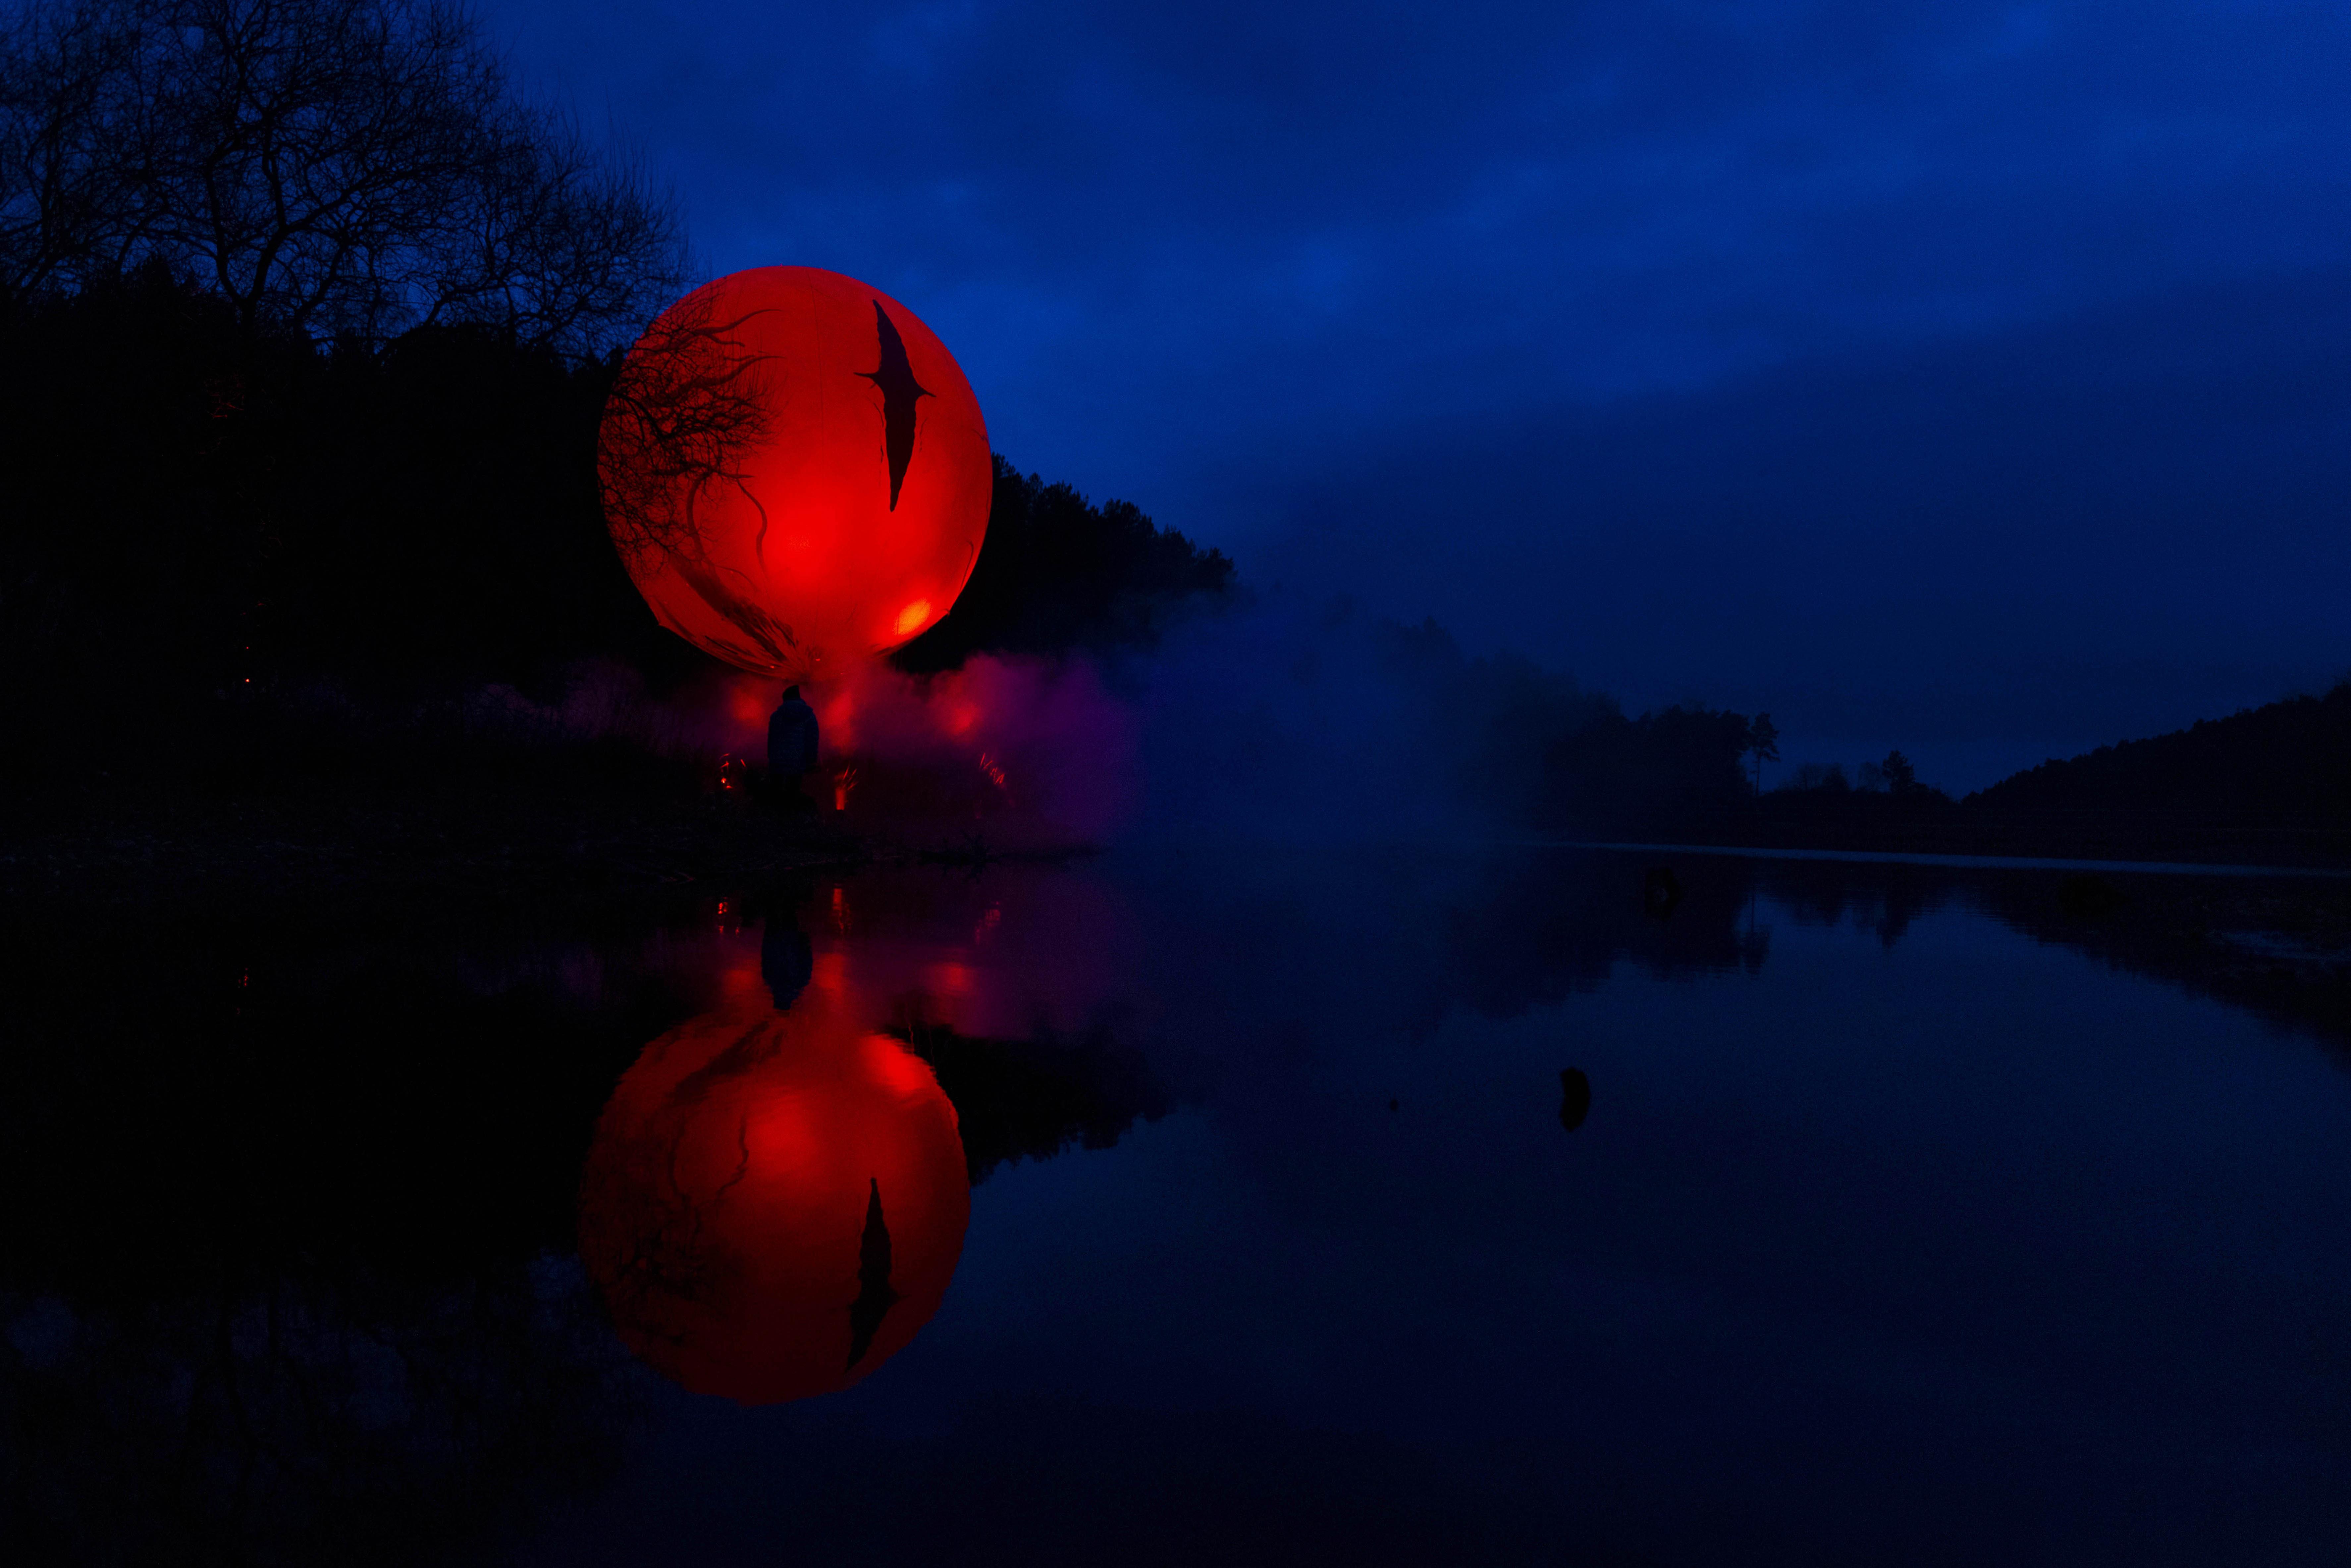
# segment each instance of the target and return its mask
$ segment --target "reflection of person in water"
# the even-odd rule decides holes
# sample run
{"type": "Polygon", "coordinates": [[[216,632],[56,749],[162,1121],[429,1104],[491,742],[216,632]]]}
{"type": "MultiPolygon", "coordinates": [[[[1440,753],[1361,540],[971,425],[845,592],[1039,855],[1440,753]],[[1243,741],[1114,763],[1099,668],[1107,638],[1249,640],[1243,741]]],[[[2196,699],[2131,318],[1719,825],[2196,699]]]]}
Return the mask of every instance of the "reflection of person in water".
{"type": "Polygon", "coordinates": [[[959,1257],[969,1210],[969,1188],[956,1113],[928,1066],[895,1039],[866,1032],[818,994],[787,1012],[737,1009],[699,1017],[653,1040],[622,1078],[601,1118],[581,1179],[579,1251],[623,1340],[639,1357],[684,1387],[755,1405],[807,1397],[854,1383],[906,1344],[938,1307],[959,1257]]]}
{"type": "Polygon", "coordinates": [[[789,1009],[809,985],[813,974],[813,956],[810,939],[786,913],[778,912],[766,918],[761,943],[761,972],[778,1010],[789,1009]]]}
{"type": "Polygon", "coordinates": [[[768,789],[778,811],[796,812],[809,809],[810,803],[802,789],[802,776],[816,766],[819,751],[819,726],[812,709],[802,698],[798,685],[788,685],[768,725],[768,789]]]}

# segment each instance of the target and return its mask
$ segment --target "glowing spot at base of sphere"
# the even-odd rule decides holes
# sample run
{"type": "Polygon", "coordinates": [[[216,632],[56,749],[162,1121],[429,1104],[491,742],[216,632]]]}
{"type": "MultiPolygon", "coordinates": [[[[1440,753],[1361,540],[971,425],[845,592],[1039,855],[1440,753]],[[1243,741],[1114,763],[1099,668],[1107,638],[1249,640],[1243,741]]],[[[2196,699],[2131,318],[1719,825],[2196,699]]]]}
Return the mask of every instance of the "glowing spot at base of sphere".
{"type": "Polygon", "coordinates": [[[912,601],[898,615],[893,629],[896,634],[903,636],[909,635],[921,627],[930,618],[931,603],[925,599],[912,601]]]}

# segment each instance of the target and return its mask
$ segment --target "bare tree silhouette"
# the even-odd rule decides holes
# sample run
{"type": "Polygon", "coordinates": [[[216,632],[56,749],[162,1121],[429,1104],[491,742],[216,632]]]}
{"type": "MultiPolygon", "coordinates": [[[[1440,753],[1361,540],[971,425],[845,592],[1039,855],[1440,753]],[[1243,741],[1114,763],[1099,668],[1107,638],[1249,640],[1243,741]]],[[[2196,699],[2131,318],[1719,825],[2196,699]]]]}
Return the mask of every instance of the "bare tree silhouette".
{"type": "Polygon", "coordinates": [[[461,320],[503,327],[523,343],[586,354],[634,327],[681,287],[686,265],[676,207],[637,167],[596,150],[567,114],[523,99],[472,15],[445,0],[68,0],[21,5],[0,31],[0,287],[16,294],[70,287],[157,259],[230,300],[247,336],[272,329],[380,342],[413,326],[461,320]]]}
{"type": "Polygon", "coordinates": [[[14,6],[0,26],[0,286],[12,295],[38,292],[119,261],[129,239],[122,227],[134,206],[134,170],[118,156],[120,138],[113,132],[124,86],[132,79],[137,32],[115,8],[77,5],[14,6]]]}
{"type": "Polygon", "coordinates": [[[598,472],[607,525],[632,577],[641,581],[663,567],[675,573],[750,645],[720,639],[729,654],[747,667],[796,668],[801,661],[795,631],[760,605],[748,579],[713,561],[696,516],[704,497],[719,486],[732,486],[759,512],[758,545],[764,546],[768,517],[746,481],[742,460],[768,432],[769,356],[754,353],[739,334],[751,315],[718,318],[709,289],[690,296],[660,316],[630,350],[609,394],[599,436],[598,472]]]}

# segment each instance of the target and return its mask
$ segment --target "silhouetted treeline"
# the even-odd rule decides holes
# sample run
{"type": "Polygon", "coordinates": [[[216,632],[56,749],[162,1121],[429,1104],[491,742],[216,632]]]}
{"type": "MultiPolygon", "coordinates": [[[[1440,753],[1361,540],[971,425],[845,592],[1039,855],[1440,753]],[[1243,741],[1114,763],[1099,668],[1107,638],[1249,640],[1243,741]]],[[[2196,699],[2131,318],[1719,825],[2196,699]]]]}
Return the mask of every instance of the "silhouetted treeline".
{"type": "MultiPolygon", "coordinates": [[[[569,360],[487,326],[422,327],[380,346],[247,333],[229,303],[157,264],[65,294],[0,302],[0,457],[12,479],[0,572],[1,725],[40,742],[8,748],[16,776],[74,773],[112,759],[143,767],[167,754],[180,775],[255,749],[290,711],[401,714],[498,682],[550,700],[586,660],[625,664],[657,691],[710,665],[706,657],[658,627],[622,570],[604,525],[593,465],[597,427],[619,358],[569,360]]],[[[913,654],[910,668],[942,668],[980,650],[1051,653],[1146,643],[1181,600],[1231,591],[1233,569],[1122,503],[1092,507],[1066,487],[1021,477],[999,458],[995,512],[966,601],[913,654]]]]}
{"type": "MultiPolygon", "coordinates": [[[[595,486],[594,442],[618,358],[570,359],[485,324],[418,328],[381,344],[252,331],[229,302],[158,263],[0,305],[0,455],[13,483],[0,559],[0,705],[8,779],[77,779],[114,765],[155,779],[324,764],[319,715],[329,712],[347,758],[413,750],[413,716],[497,684],[550,701],[589,664],[626,666],[655,693],[711,667],[706,657],[659,628],[618,565],[595,486]]],[[[1468,802],[1499,823],[1570,837],[1980,853],[2282,861],[2351,858],[2351,685],[2029,770],[1958,805],[1921,782],[1899,751],[1856,774],[1819,768],[1759,792],[1755,762],[1777,756],[1770,716],[1683,706],[1639,715],[1519,657],[1468,658],[1442,627],[1382,625],[1363,649],[1395,697],[1376,720],[1429,755],[1416,787],[1468,802]]],[[[909,672],[948,669],[980,651],[1044,654],[1148,649],[1191,610],[1238,597],[1235,565],[1120,501],[1096,505],[998,459],[991,525],[969,584],[947,617],[896,656],[909,672]]]]}
{"type": "Polygon", "coordinates": [[[2322,696],[2296,696],[2158,737],[2106,746],[2074,759],[2047,761],[1956,802],[1920,785],[1899,752],[1851,783],[1835,768],[1800,770],[1793,788],[1775,789],[1760,800],[1750,841],[1761,844],[1986,855],[2282,864],[2351,863],[2351,681],[2322,696]]]}
{"type": "Polygon", "coordinates": [[[1903,815],[1949,801],[1907,777],[1901,789],[1886,789],[1882,768],[1876,789],[1834,791],[1758,798],[1750,759],[1774,755],[1777,732],[1769,715],[1750,716],[1693,704],[1628,716],[1616,700],[1510,653],[1472,659],[1445,629],[1427,620],[1416,627],[1388,623],[1375,629],[1370,647],[1396,690],[1398,731],[1408,745],[1433,749],[1446,760],[1436,777],[1473,808],[1498,823],[1588,840],[1670,839],[1726,843],[1729,834],[1753,835],[1765,817],[1847,813],[1853,794],[1868,796],[1860,810],[1903,815]]]}
{"type": "Polygon", "coordinates": [[[2351,862],[2351,680],[2323,696],[2300,696],[2158,737],[2110,746],[2069,761],[2049,761],[1959,802],[1924,780],[1900,749],[1847,773],[1841,765],[1799,765],[1771,789],[1759,789],[1756,762],[1777,758],[1777,729],[1770,716],[1678,706],[1630,716],[1612,699],[1510,654],[1473,660],[1436,623],[1382,626],[1370,645],[1396,689],[1403,733],[1454,759],[1446,785],[1498,822],[1581,840],[2090,859],[2166,859],[2273,864],[2351,862]]]}
{"type": "Polygon", "coordinates": [[[2351,679],[2346,679],[2323,696],[2296,696],[2157,737],[2106,746],[2069,760],[2048,760],[1968,798],[1970,806],[1992,813],[2119,810],[2137,813],[2339,815],[2351,811],[2351,679]]]}
{"type": "MultiPolygon", "coordinates": [[[[593,143],[561,108],[535,99],[464,6],[392,0],[274,0],[267,5],[61,0],[0,17],[0,453],[11,482],[0,572],[0,649],[15,678],[0,690],[0,728],[15,737],[0,781],[110,775],[246,781],[482,747],[461,699],[493,684],[546,703],[591,662],[630,667],[655,695],[709,662],[656,627],[615,560],[596,486],[596,437],[628,343],[687,283],[684,215],[639,167],[593,143]]],[[[1176,601],[1229,589],[1232,570],[1121,503],[1097,507],[999,464],[996,521],[965,608],[907,665],[935,670],[984,649],[1047,653],[1147,643],[1176,601]]]]}
{"type": "Polygon", "coordinates": [[[1667,828],[1736,808],[1750,792],[1742,764],[1750,744],[1750,719],[1734,712],[1674,706],[1630,719],[1615,712],[1559,733],[1545,749],[1540,807],[1534,826],[1570,830],[1596,823],[1626,832],[1667,828]]]}
{"type": "Polygon", "coordinates": [[[0,314],[0,455],[13,479],[0,593],[12,725],[86,748],[193,744],[181,735],[308,680],[329,679],[356,697],[401,700],[486,678],[543,685],[572,661],[603,653],[656,668],[682,665],[636,598],[602,533],[593,472],[594,433],[610,365],[572,364],[486,328],[422,328],[379,350],[280,336],[249,341],[226,302],[154,267],[65,296],[19,301],[0,314]]]}
{"type": "Polygon", "coordinates": [[[998,455],[987,533],[970,578],[952,609],[939,622],[894,653],[893,663],[917,674],[954,667],[976,653],[1058,653],[1081,649],[1099,653],[1152,646],[1175,615],[1189,604],[1227,601],[1237,588],[1234,564],[1218,550],[1202,551],[1180,532],[1158,528],[1134,504],[1114,499],[1094,506],[1070,486],[1023,475],[998,455]]]}
{"type": "Polygon", "coordinates": [[[1098,1149],[1112,1147],[1140,1120],[1156,1121],[1173,1103],[1142,1055],[1099,1030],[1083,1041],[996,1039],[961,1034],[944,1024],[927,1020],[892,1031],[928,1062],[957,1113],[969,1178],[976,1186],[1001,1164],[1050,1157],[1072,1147],[1098,1149]]]}

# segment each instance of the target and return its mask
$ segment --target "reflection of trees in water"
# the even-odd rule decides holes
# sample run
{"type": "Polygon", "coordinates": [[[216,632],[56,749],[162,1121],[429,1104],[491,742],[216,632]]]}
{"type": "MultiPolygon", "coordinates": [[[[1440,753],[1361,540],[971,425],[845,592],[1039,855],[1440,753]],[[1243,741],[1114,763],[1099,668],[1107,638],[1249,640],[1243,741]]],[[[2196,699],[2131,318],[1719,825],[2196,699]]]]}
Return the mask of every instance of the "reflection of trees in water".
{"type": "Polygon", "coordinates": [[[2342,882],[1882,863],[1673,856],[1675,898],[1659,900],[1652,876],[1658,856],[1564,852],[1520,860],[1448,913],[1448,951],[1460,999],[1491,1016],[1507,1017],[1596,988],[1624,961],[1661,980],[1760,968],[1769,953],[1770,920],[1870,933],[1891,950],[1922,915],[1953,905],[1978,910],[2033,940],[2071,947],[2122,969],[2236,1006],[2351,1052],[2351,895],[2342,882]]]}
{"type": "MultiPolygon", "coordinates": [[[[0,1534],[19,1560],[441,1561],[517,1524],[536,1503],[606,1474],[629,1413],[619,1347],[575,1272],[538,1260],[567,1251],[581,1154],[614,1080],[647,1040],[699,1007],[641,976],[654,961],[639,926],[601,933],[592,1006],[555,977],[571,964],[536,919],[517,933],[260,936],[212,919],[177,928],[8,931],[10,1048],[0,1067],[0,1534]]],[[[1665,979],[1757,971],[1773,919],[1839,923],[1896,942],[1920,914],[1956,903],[2024,933],[2351,1048],[2351,903],[2341,884],[2115,875],[2099,897],[2056,873],[1563,852],[1519,858],[1445,903],[1440,925],[1415,926],[1410,951],[1443,998],[1505,1017],[1596,987],[1621,963],[1665,979]],[[1646,871],[1669,862],[1679,894],[1662,916],[1650,912],[1646,871]]],[[[972,1180],[1012,1160],[1110,1144],[1169,1103],[1148,1063],[1102,1032],[1003,1040],[959,1033],[914,1009],[893,1032],[933,1067],[958,1113],[972,1180]]],[[[1255,962],[1294,963],[1299,949],[1251,925],[1255,962]]],[[[807,966],[796,946],[778,973],[799,980],[807,966]]],[[[1562,1123],[1581,1101],[1562,1081],[1562,1123]]]]}
{"type": "Polygon", "coordinates": [[[2012,870],[1843,862],[1763,862],[1762,893],[1800,922],[1873,929],[1890,948],[1920,915],[1954,904],[1979,911],[2035,941],[2069,947],[2118,968],[2241,1008],[2346,1050],[2351,1044],[2351,884],[2332,881],[2118,872],[2090,873],[2036,868],[2012,870]]]}
{"type": "MultiPolygon", "coordinates": [[[[601,1261],[600,1291],[611,1322],[638,1343],[675,1351],[684,1343],[686,1333],[661,1310],[664,1302],[705,1302],[725,1294],[740,1270],[738,1261],[709,1238],[710,1204],[690,1192],[679,1171],[679,1144],[686,1117],[674,1109],[661,1135],[648,1141],[661,1145],[636,1164],[633,1182],[590,1182],[605,1223],[619,1239],[601,1261]]],[[[738,1125],[737,1160],[707,1197],[721,1202],[749,1171],[750,1155],[738,1125]]]]}
{"type": "Polygon", "coordinates": [[[457,1281],[430,1285],[359,1271],[327,1280],[282,1274],[262,1284],[113,1304],[68,1307],[56,1296],[0,1289],[0,1398],[5,1401],[11,1519],[5,1532],[25,1562],[412,1563],[438,1561],[565,1494],[597,1487],[616,1467],[627,1406],[616,1375],[622,1364],[590,1296],[571,1271],[518,1261],[457,1281]]]}
{"type": "Polygon", "coordinates": [[[2332,881],[2116,872],[2086,873],[2042,868],[2000,869],[1844,862],[1762,862],[1761,893],[1800,923],[1871,929],[1891,948],[1919,915],[1952,904],[1980,911],[2035,941],[2070,947],[2118,968],[2225,1002],[2342,1047],[2351,1046],[2351,884],[2332,881]]]}
{"type": "MultiPolygon", "coordinates": [[[[638,1375],[569,1254],[581,1159],[615,1080],[652,1038],[707,1004],[708,926],[532,918],[509,925],[361,918],[345,924],[308,912],[277,925],[214,918],[20,927],[5,933],[11,982],[0,1066],[0,1535],[23,1561],[439,1562],[519,1527],[544,1500],[598,1483],[614,1466],[638,1375]]],[[[1140,1061],[1102,1036],[998,1041],[927,1030],[922,1043],[970,1134],[969,1170],[1108,1142],[1166,1103],[1140,1061]]],[[[809,966],[798,946],[777,973],[796,989],[809,966]]],[[[902,1217],[884,1193],[893,1245],[902,1217]]]]}
{"type": "Polygon", "coordinates": [[[616,1375],[626,1364],[576,1274],[539,1260],[568,1249],[571,1176],[617,1054],[638,1035],[632,997],[591,1011],[547,984],[492,990],[416,971],[412,960],[363,943],[324,946],[204,922],[174,928],[10,933],[21,976],[10,997],[6,1092],[0,1093],[0,1178],[16,1199],[0,1215],[0,1421],[5,1421],[5,1540],[35,1543],[23,1561],[434,1562],[612,1467],[627,1408],[616,1375]]]}
{"type": "Polygon", "coordinates": [[[1063,1041],[1045,1033],[1033,1040],[1006,1040],[962,1035],[942,1023],[914,1021],[890,1030],[931,1065],[943,1089],[956,1108],[970,1179],[976,1186],[1000,1164],[1049,1157],[1074,1147],[1110,1148],[1140,1120],[1155,1122],[1173,1103],[1143,1056],[1099,1028],[1081,1038],[1063,1041]]]}
{"type": "Polygon", "coordinates": [[[2351,882],[2117,873],[2088,877],[2052,873],[1980,878],[1969,886],[1970,902],[2021,934],[2093,956],[2116,968],[2166,981],[2191,993],[2241,1008],[2270,1022],[2325,1041],[2351,1066],[2351,882]]]}
{"type": "Polygon", "coordinates": [[[1458,901],[1447,915],[1446,948],[1461,1000],[1487,1016],[1508,1018],[1597,988],[1623,961],[1660,980],[1759,970],[1769,954],[1769,931],[1750,919],[1750,897],[1757,884],[1754,862],[1698,859],[1674,862],[1672,898],[1659,898],[1653,866],[1630,855],[1565,853],[1515,858],[1478,890],[1476,899],[1458,901]]]}
{"type": "Polygon", "coordinates": [[[1929,867],[1860,862],[1767,861],[1756,862],[1755,885],[1800,925],[1827,927],[1844,925],[1876,934],[1885,947],[1893,948],[1919,916],[1945,905],[1955,894],[1952,873],[1929,867]]]}

